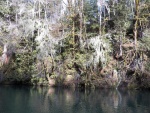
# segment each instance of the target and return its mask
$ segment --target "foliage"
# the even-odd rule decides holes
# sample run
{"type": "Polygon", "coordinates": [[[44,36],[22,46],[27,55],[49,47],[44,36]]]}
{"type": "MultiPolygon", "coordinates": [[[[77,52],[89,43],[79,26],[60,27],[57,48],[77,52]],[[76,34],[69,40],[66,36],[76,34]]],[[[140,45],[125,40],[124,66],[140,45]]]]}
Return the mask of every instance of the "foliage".
{"type": "Polygon", "coordinates": [[[92,0],[88,1],[85,1],[84,6],[84,10],[85,22],[87,31],[85,32],[90,33],[94,33],[98,34],[99,32],[99,20],[98,13],[97,0],[92,0]]]}
{"type": "MultiPolygon", "coordinates": [[[[92,85],[92,81],[96,78],[101,79],[104,77],[111,76],[114,70],[126,72],[129,69],[136,69],[135,67],[139,68],[139,64],[144,66],[145,62],[141,57],[145,55],[148,56],[149,50],[149,33],[150,21],[149,23],[150,14],[149,16],[150,9],[148,0],[140,1],[142,0],[135,0],[136,4],[133,0],[122,0],[120,1],[114,0],[63,0],[65,1],[57,0],[53,1],[49,0],[33,0],[29,1],[23,0],[18,1],[16,0],[2,0],[0,3],[0,42],[1,48],[6,43],[11,43],[16,46],[15,55],[9,64],[2,67],[1,70],[5,76],[6,79],[13,79],[17,81],[23,81],[28,80],[41,82],[46,80],[50,83],[50,79],[56,79],[57,83],[61,83],[66,82],[67,77],[70,76],[76,81],[79,79],[87,84],[92,85]],[[103,71],[106,75],[102,74],[103,71]],[[106,68],[110,69],[105,70],[106,68]]],[[[123,75],[125,79],[125,75],[123,75]]]]}

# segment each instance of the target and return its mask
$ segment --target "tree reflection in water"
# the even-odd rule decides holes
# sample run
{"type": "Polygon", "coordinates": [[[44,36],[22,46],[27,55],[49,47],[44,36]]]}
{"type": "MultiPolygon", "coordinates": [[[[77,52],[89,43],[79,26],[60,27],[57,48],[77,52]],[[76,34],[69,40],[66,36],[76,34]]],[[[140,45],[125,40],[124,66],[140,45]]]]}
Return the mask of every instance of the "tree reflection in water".
{"type": "Polygon", "coordinates": [[[150,109],[150,92],[148,91],[139,91],[115,90],[107,89],[109,90],[104,90],[100,89],[94,90],[64,89],[60,88],[52,88],[42,87],[44,88],[36,87],[21,87],[11,86],[13,87],[7,86],[0,86],[0,113],[2,112],[9,113],[128,113],[149,113],[150,109]]]}
{"type": "Polygon", "coordinates": [[[120,112],[124,113],[128,111],[130,113],[139,113],[148,113],[148,110],[150,106],[150,100],[145,99],[139,99],[142,97],[145,98],[145,96],[149,99],[150,97],[150,92],[146,92],[145,90],[145,94],[143,92],[137,91],[129,91],[121,90],[123,91],[115,90],[86,90],[82,91],[78,90],[60,89],[55,89],[54,96],[54,98],[51,98],[51,100],[53,104],[51,108],[52,109],[56,109],[62,112],[66,113],[66,112],[70,113],[74,112],[85,113],[93,113],[97,112],[102,113],[113,113],[120,112]],[[147,106],[147,110],[143,108],[145,108],[144,103],[148,103],[145,105],[147,106]]]}

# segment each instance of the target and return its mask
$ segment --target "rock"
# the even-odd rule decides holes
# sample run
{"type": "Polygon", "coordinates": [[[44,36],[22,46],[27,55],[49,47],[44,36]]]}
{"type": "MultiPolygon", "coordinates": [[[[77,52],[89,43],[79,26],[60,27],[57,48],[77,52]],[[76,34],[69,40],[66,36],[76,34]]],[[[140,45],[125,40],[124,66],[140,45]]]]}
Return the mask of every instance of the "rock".
{"type": "Polygon", "coordinates": [[[65,82],[70,82],[74,80],[74,77],[71,75],[67,75],[65,79],[65,82]]]}
{"type": "Polygon", "coordinates": [[[51,79],[51,78],[47,81],[49,82],[49,86],[55,86],[56,84],[56,83],[55,79],[51,79]]]}

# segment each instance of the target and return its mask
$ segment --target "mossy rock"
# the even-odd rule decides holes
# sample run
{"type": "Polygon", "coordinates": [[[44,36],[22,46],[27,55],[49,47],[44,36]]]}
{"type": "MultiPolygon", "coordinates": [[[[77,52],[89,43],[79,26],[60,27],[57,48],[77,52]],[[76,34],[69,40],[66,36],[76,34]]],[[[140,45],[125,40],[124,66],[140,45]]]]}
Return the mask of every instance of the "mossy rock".
{"type": "Polygon", "coordinates": [[[137,89],[138,87],[139,86],[135,83],[129,83],[127,87],[129,89],[137,89]]]}

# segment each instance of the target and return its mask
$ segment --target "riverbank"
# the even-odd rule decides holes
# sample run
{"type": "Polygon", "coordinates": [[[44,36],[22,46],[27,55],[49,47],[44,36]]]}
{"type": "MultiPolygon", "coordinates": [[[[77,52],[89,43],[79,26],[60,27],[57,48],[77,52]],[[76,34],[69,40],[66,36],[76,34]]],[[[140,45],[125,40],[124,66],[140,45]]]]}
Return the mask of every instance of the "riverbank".
{"type": "Polygon", "coordinates": [[[10,81],[10,78],[8,81],[7,79],[0,82],[1,85],[18,85],[35,86],[40,86],[57,87],[72,88],[76,88],[87,89],[85,88],[92,89],[117,89],[146,89],[150,90],[150,78],[149,73],[145,72],[139,74],[139,72],[136,72],[138,73],[131,77],[129,77],[126,79],[119,81],[111,77],[107,78],[96,77],[92,77],[92,79],[90,80],[82,80],[80,79],[76,80],[70,76],[65,79],[61,80],[57,78],[50,78],[49,81],[44,78],[32,78],[28,80],[24,81],[10,81]]]}

